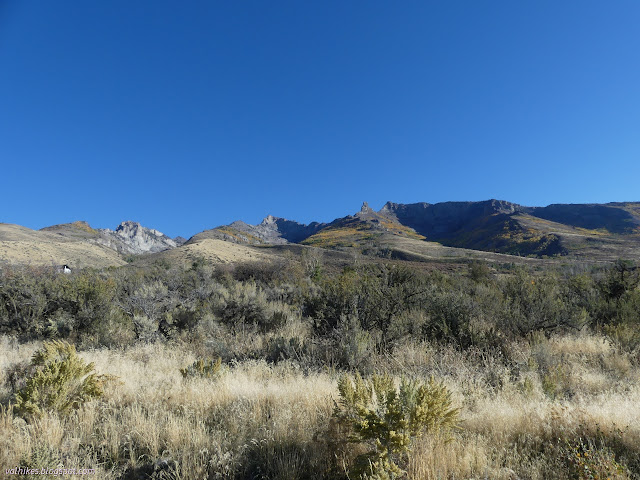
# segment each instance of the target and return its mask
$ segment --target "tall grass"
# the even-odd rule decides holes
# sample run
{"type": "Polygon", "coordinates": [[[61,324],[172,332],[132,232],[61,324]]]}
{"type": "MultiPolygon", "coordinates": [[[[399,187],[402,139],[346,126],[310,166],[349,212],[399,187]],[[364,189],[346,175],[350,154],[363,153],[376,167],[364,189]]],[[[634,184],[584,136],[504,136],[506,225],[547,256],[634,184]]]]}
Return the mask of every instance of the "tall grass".
{"type": "MultiPolygon", "coordinates": [[[[160,472],[181,479],[214,478],[345,478],[346,467],[331,446],[331,415],[337,395],[337,371],[304,368],[290,360],[271,365],[260,359],[226,363],[215,378],[181,376],[180,369],[193,363],[197,357],[186,344],[141,344],[121,350],[97,349],[79,353],[85,361],[94,363],[97,372],[118,376],[119,380],[106,385],[104,395],[65,416],[49,412],[27,423],[10,408],[11,393],[6,372],[15,365],[28,360],[39,343],[20,344],[5,337],[0,339],[1,394],[0,429],[0,466],[57,467],[96,468],[98,479],[135,478],[160,472]]],[[[464,350],[422,342],[405,341],[390,355],[380,354],[371,359],[375,369],[397,376],[406,375],[424,379],[433,374],[452,390],[454,404],[460,408],[461,430],[449,438],[429,434],[420,438],[403,464],[412,479],[528,478],[533,479],[579,478],[571,465],[571,445],[589,441],[595,451],[611,451],[616,461],[637,476],[640,471],[640,370],[628,355],[620,352],[603,337],[586,333],[513,341],[506,350],[496,352],[464,350]]],[[[635,478],[624,472],[616,478],[635,478]]],[[[609,457],[600,455],[598,462],[606,462],[609,457]]]]}

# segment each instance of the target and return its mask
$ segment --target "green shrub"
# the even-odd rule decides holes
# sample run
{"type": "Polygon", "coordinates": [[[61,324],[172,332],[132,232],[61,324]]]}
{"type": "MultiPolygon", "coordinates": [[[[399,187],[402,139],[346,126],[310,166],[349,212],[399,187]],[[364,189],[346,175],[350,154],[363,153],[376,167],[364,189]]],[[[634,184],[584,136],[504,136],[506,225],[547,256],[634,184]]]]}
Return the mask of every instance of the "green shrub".
{"type": "Polygon", "coordinates": [[[300,361],[304,359],[308,354],[308,350],[307,345],[303,343],[297,338],[287,338],[280,336],[270,339],[267,343],[265,357],[269,362],[276,363],[284,360],[293,359],[300,361]]]}
{"type": "Polygon", "coordinates": [[[474,282],[479,283],[484,283],[488,282],[491,278],[491,270],[487,264],[483,262],[475,260],[471,262],[468,267],[469,276],[474,282]]]}
{"type": "Polygon", "coordinates": [[[395,478],[405,473],[397,463],[410,449],[413,440],[427,432],[432,433],[446,431],[456,427],[459,409],[452,407],[451,394],[445,386],[436,382],[433,378],[424,383],[413,380],[402,379],[398,390],[389,375],[375,375],[368,379],[364,379],[359,375],[352,377],[345,375],[338,380],[338,387],[340,398],[334,410],[334,416],[345,433],[347,441],[365,446],[369,450],[358,456],[350,473],[360,479],[378,479],[395,478]]]}
{"type": "Polygon", "coordinates": [[[551,368],[549,368],[547,372],[542,374],[541,379],[542,388],[545,394],[551,399],[561,398],[565,390],[570,377],[566,370],[566,368],[559,364],[551,368]]]}
{"type": "Polygon", "coordinates": [[[557,331],[582,328],[586,320],[583,310],[574,308],[567,302],[562,290],[560,281],[556,276],[547,274],[539,276],[535,276],[522,269],[517,269],[513,275],[508,277],[501,282],[501,287],[504,298],[504,302],[500,310],[500,328],[509,337],[518,336],[522,337],[536,331],[557,331]]]}
{"type": "Polygon", "coordinates": [[[352,370],[354,369],[363,373],[371,370],[372,360],[375,354],[375,348],[376,344],[375,333],[366,330],[361,327],[357,315],[353,314],[348,316],[343,315],[340,319],[339,325],[332,337],[332,347],[337,365],[352,370]]]}
{"type": "Polygon", "coordinates": [[[435,289],[431,291],[426,311],[429,316],[422,328],[424,338],[429,339],[453,341],[467,347],[471,343],[470,324],[475,315],[474,309],[475,305],[472,298],[465,292],[450,288],[445,289],[435,289]]]}
{"type": "Polygon", "coordinates": [[[289,317],[289,306],[280,303],[268,301],[265,291],[259,287],[254,282],[234,284],[222,297],[217,308],[217,314],[222,322],[230,326],[236,331],[245,331],[249,329],[257,329],[262,333],[273,331],[285,325],[289,317]]]}
{"type": "Polygon", "coordinates": [[[77,354],[74,346],[64,341],[53,341],[44,343],[42,348],[34,353],[30,365],[30,374],[23,387],[15,396],[15,411],[21,415],[39,416],[46,411],[51,411],[66,415],[71,409],[77,409],[88,400],[102,396],[104,381],[109,377],[102,375],[97,375],[94,371],[94,363],[87,364],[77,354]]]}
{"type": "Polygon", "coordinates": [[[199,359],[189,366],[184,368],[180,369],[180,373],[182,374],[183,378],[194,377],[213,378],[219,374],[221,369],[221,359],[219,356],[216,360],[210,359],[205,360],[203,359],[199,359]]]}

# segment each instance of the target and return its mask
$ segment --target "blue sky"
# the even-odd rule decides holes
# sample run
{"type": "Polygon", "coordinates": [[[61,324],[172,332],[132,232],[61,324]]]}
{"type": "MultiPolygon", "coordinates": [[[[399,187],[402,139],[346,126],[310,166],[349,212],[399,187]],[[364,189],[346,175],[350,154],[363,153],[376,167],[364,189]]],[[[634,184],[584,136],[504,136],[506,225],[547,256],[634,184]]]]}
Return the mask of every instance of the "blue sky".
{"type": "Polygon", "coordinates": [[[301,221],[327,221],[357,211],[365,199],[377,210],[388,200],[401,203],[500,198],[527,205],[639,200],[640,161],[640,3],[636,1],[401,1],[315,1],[188,1],[29,2],[0,0],[0,221],[36,228],[82,219],[97,227],[113,228],[122,220],[135,220],[173,236],[185,236],[238,219],[257,224],[267,213],[301,221]]]}

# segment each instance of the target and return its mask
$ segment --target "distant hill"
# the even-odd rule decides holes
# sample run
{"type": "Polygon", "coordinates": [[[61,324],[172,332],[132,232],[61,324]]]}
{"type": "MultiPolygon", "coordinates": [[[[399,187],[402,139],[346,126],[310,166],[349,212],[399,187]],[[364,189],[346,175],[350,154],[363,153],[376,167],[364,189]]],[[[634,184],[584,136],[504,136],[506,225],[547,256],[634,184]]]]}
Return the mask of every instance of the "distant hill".
{"type": "Polygon", "coordinates": [[[73,268],[121,266],[126,263],[117,251],[108,247],[95,242],[85,241],[84,235],[62,235],[48,231],[35,231],[22,226],[7,224],[0,224],[0,264],[15,264],[58,267],[67,264],[73,268]]]}
{"type": "Polygon", "coordinates": [[[50,226],[37,231],[16,225],[0,224],[0,263],[57,266],[66,264],[74,268],[118,266],[126,264],[123,256],[158,252],[177,247],[180,243],[155,230],[144,227],[138,223],[129,221],[123,222],[114,230],[92,228],[87,222],[78,221],[71,223],[50,226]]]}
{"type": "Polygon", "coordinates": [[[275,244],[298,243],[312,235],[326,226],[326,224],[314,222],[308,225],[303,224],[293,221],[269,215],[263,219],[261,223],[257,225],[251,225],[241,221],[236,221],[229,225],[217,227],[213,229],[204,231],[191,238],[187,243],[200,240],[206,238],[214,238],[233,242],[257,245],[262,244],[275,244]]]}
{"type": "MultiPolygon", "coordinates": [[[[619,257],[640,260],[640,202],[597,204],[556,204],[543,207],[529,207],[502,200],[493,199],[479,202],[456,202],[403,204],[388,202],[377,212],[365,202],[357,213],[326,223],[314,222],[307,224],[268,215],[257,226],[238,221],[201,232],[186,240],[181,237],[171,238],[158,231],[130,221],[123,222],[114,230],[92,228],[86,221],[51,226],[37,231],[16,225],[0,224],[0,264],[62,265],[99,267],[124,265],[128,261],[144,255],[148,262],[157,259],[190,261],[196,258],[204,258],[220,263],[271,259],[283,252],[303,253],[309,246],[347,255],[354,253],[414,261],[479,258],[503,262],[526,258],[550,259],[561,258],[568,261],[609,262],[619,257]]],[[[343,258],[341,254],[331,258],[343,258]]]]}
{"type": "Polygon", "coordinates": [[[640,234],[640,203],[609,203],[607,204],[553,204],[546,207],[531,208],[531,215],[558,223],[580,228],[592,230],[598,230],[602,233],[621,234],[640,234]]]}
{"type": "Polygon", "coordinates": [[[383,213],[379,213],[370,208],[367,202],[364,202],[359,212],[352,216],[345,217],[335,220],[317,232],[303,240],[302,244],[325,248],[365,246],[374,246],[384,234],[388,234],[421,240],[425,238],[413,229],[402,224],[395,219],[383,213]]]}
{"type": "Polygon", "coordinates": [[[94,229],[86,222],[79,221],[71,223],[42,228],[41,231],[52,233],[67,238],[102,245],[124,254],[137,254],[157,252],[177,247],[178,243],[173,239],[156,230],[144,227],[137,222],[127,221],[120,223],[115,230],[105,229],[94,229]]]}
{"type": "Polygon", "coordinates": [[[555,234],[525,227],[517,219],[517,215],[526,215],[534,209],[495,199],[481,202],[449,202],[434,204],[419,203],[404,205],[389,202],[382,208],[381,212],[412,228],[429,239],[449,246],[519,255],[550,256],[566,254],[559,237],[555,234]]]}
{"type": "Polygon", "coordinates": [[[209,230],[194,237],[204,236],[253,245],[295,243],[324,248],[342,249],[349,248],[374,249],[397,241],[392,238],[432,242],[449,247],[511,255],[543,258],[573,256],[571,257],[609,261],[619,254],[632,258],[640,257],[640,203],[578,204],[550,205],[546,207],[529,207],[502,200],[491,199],[486,201],[400,204],[388,202],[377,213],[365,202],[358,213],[323,224],[315,222],[308,225],[270,216],[257,226],[239,222],[209,230]]]}

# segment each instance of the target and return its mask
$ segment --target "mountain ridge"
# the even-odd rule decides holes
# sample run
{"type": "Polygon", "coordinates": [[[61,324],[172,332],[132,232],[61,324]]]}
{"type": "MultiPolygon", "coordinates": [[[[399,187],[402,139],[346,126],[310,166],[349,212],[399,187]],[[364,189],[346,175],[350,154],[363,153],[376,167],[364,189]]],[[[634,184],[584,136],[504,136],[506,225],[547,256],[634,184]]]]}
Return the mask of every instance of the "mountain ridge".
{"type": "Polygon", "coordinates": [[[297,244],[304,248],[313,247],[336,250],[354,249],[364,254],[430,257],[440,246],[448,248],[446,255],[452,255],[458,248],[461,256],[468,256],[473,251],[523,257],[570,257],[576,259],[609,261],[617,255],[640,259],[640,202],[612,202],[604,204],[551,204],[544,207],[531,207],[503,200],[491,199],[482,201],[421,202],[404,204],[388,201],[377,212],[365,201],[359,211],[327,223],[313,222],[306,224],[268,214],[257,226],[238,221],[199,232],[186,240],[180,237],[173,239],[157,230],[132,221],[121,222],[115,230],[94,228],[84,221],[55,225],[36,230],[9,224],[0,224],[0,263],[73,264],[91,266],[123,265],[131,257],[159,255],[163,252],[184,249],[193,253],[206,250],[208,257],[235,262],[239,258],[263,258],[266,247],[284,247],[297,244]],[[227,252],[217,254],[210,249],[227,252]],[[227,246],[236,243],[238,248],[227,246]],[[260,255],[255,248],[262,248],[260,255]]]}
{"type": "Polygon", "coordinates": [[[612,202],[605,204],[552,204],[545,207],[531,207],[504,200],[491,199],[482,201],[454,201],[434,203],[419,202],[408,204],[386,202],[378,212],[365,201],[359,211],[328,223],[313,222],[308,225],[268,215],[258,226],[237,222],[205,231],[195,236],[204,235],[253,245],[294,243],[327,248],[361,247],[375,244],[381,235],[391,234],[402,237],[437,242],[445,246],[522,256],[549,257],[563,256],[575,251],[589,249],[582,244],[594,240],[592,236],[602,235],[626,241],[640,234],[640,202],[612,202]],[[265,234],[265,228],[275,223],[282,225],[296,225],[297,236],[293,237],[282,235],[278,228],[271,228],[272,235],[265,234]]]}
{"type": "Polygon", "coordinates": [[[122,222],[113,230],[107,228],[99,229],[94,229],[85,221],[78,221],[65,224],[59,224],[39,229],[42,231],[56,234],[65,237],[81,239],[99,244],[123,254],[136,254],[153,253],[168,249],[177,247],[179,243],[157,230],[145,227],[137,222],[128,220],[122,222]]]}

